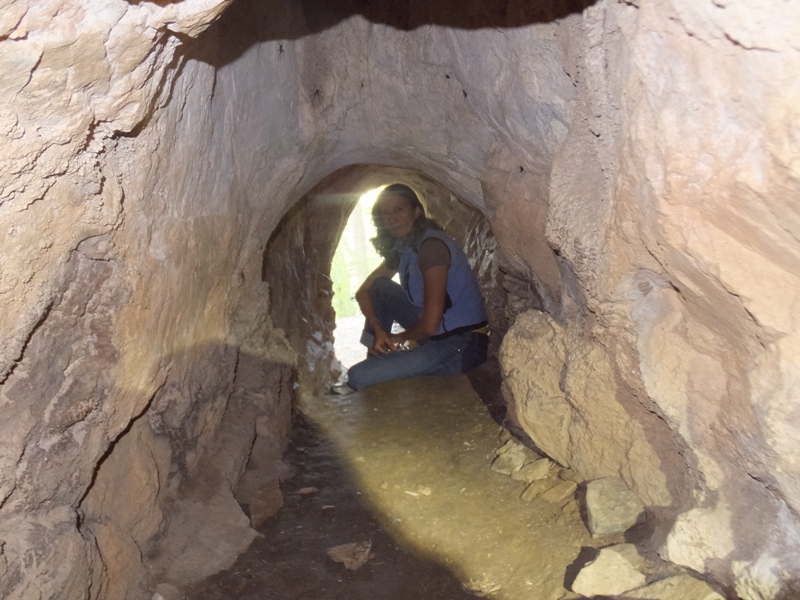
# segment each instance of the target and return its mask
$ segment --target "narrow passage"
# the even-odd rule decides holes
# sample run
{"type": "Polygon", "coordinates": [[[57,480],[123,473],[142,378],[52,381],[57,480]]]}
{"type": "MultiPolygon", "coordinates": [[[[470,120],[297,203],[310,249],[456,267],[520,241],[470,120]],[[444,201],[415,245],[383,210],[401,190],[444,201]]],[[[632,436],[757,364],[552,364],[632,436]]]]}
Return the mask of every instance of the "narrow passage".
{"type": "MultiPolygon", "coordinates": [[[[195,586],[188,595],[192,600],[319,599],[453,600],[481,597],[503,600],[555,600],[579,597],[564,589],[564,573],[585,546],[594,545],[580,517],[578,504],[573,496],[554,503],[536,497],[529,502],[520,498],[526,484],[490,469],[496,451],[509,436],[494,422],[465,375],[442,378],[423,378],[387,383],[347,396],[322,396],[300,407],[286,459],[293,473],[281,483],[286,505],[260,528],[262,535],[231,569],[195,586]],[[367,561],[353,572],[327,555],[328,549],[340,544],[371,542],[367,561]]],[[[554,469],[549,477],[562,478],[569,475],[554,469]]]]}

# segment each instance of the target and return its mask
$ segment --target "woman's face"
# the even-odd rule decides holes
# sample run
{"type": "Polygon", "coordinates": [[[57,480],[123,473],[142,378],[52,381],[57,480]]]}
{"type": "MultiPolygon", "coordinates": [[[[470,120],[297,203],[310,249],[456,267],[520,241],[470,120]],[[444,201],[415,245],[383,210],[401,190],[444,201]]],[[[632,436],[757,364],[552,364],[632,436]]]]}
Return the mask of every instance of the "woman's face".
{"type": "Polygon", "coordinates": [[[403,239],[411,233],[415,221],[423,213],[419,207],[413,208],[407,199],[399,195],[387,195],[380,198],[376,207],[376,211],[381,223],[393,238],[398,239],[403,239]]]}

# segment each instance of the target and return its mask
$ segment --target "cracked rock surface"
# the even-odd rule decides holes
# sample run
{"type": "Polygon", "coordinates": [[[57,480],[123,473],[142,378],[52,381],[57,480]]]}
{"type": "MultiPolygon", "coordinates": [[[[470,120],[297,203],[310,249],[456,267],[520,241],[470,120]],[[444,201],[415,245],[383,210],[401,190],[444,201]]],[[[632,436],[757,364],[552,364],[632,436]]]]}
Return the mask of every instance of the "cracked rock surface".
{"type": "MultiPolygon", "coordinates": [[[[169,575],[154,558],[188,502],[229,508],[245,527],[232,493],[247,470],[273,471],[286,442],[297,383],[325,378],[331,314],[322,293],[301,317],[320,325],[315,363],[307,360],[310,339],[275,323],[287,311],[270,300],[281,283],[263,273],[265,247],[283,219],[307,194],[327,188],[334,203],[389,174],[427,191],[446,190],[444,206],[461,201],[481,213],[485,228],[467,241],[494,294],[493,326],[502,346],[503,390],[514,425],[556,462],[586,480],[618,477],[645,502],[653,524],[645,549],[711,578],[746,600],[775,600],[796,593],[800,574],[800,399],[800,211],[800,108],[800,9],[795,2],[689,0],[504,2],[472,0],[456,11],[446,2],[275,0],[129,2],[122,0],[4,0],[0,6],[0,410],[0,595],[80,598],[124,594],[136,600],[169,575]],[[140,489],[123,508],[109,489],[140,489]]],[[[320,283],[326,276],[322,247],[314,262],[298,250],[283,258],[287,270],[313,265],[320,283]]],[[[235,559],[236,544],[217,566],[235,559]]]]}

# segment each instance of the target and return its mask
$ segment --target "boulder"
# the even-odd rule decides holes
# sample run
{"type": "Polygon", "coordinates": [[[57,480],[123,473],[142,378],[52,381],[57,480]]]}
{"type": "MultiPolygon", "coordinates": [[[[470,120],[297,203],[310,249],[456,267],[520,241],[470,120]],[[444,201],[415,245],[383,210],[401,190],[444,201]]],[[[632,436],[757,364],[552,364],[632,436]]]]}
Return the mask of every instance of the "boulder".
{"type": "Polygon", "coordinates": [[[525,482],[527,485],[534,481],[546,478],[549,474],[554,464],[551,460],[544,458],[527,464],[521,468],[511,473],[511,477],[516,480],[525,482]]]}
{"type": "Polygon", "coordinates": [[[642,587],[646,582],[645,575],[638,571],[635,565],[638,561],[638,553],[632,544],[620,544],[602,549],[596,559],[585,566],[581,570],[572,585],[572,591],[590,597],[601,595],[619,595],[634,589],[642,587]]]}
{"type": "Polygon", "coordinates": [[[624,482],[617,478],[607,477],[590,482],[587,487],[586,498],[586,503],[588,518],[588,528],[594,537],[622,533],[635,524],[642,517],[644,510],[644,505],[640,498],[626,486],[624,482]]]}
{"type": "Polygon", "coordinates": [[[552,488],[559,482],[553,478],[548,478],[544,479],[538,480],[530,484],[523,492],[520,496],[522,500],[531,501],[552,488]]]}
{"type": "Polygon", "coordinates": [[[578,485],[571,481],[560,481],[541,494],[539,498],[552,504],[564,505],[568,499],[569,500],[573,498],[578,485]]]}
{"type": "Polygon", "coordinates": [[[520,469],[526,464],[537,460],[541,458],[537,453],[513,440],[509,440],[496,451],[496,457],[491,466],[492,470],[504,474],[508,475],[520,469]]]}

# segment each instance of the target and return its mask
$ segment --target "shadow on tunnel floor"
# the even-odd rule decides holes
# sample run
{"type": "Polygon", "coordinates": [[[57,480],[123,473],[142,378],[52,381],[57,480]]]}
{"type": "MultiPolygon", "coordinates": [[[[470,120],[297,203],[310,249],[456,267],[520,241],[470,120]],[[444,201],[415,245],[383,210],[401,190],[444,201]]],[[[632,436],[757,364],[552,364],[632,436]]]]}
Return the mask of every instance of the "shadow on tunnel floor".
{"type": "Polygon", "coordinates": [[[507,406],[502,394],[502,375],[499,363],[496,359],[491,359],[481,365],[465,373],[472,387],[485,406],[492,419],[499,425],[506,426],[507,406]]]}
{"type": "Polygon", "coordinates": [[[453,600],[475,598],[446,567],[426,559],[397,543],[374,518],[360,496],[356,483],[337,457],[336,448],[299,412],[293,427],[288,450],[283,460],[290,465],[290,475],[280,483],[285,499],[284,507],[258,529],[264,538],[256,539],[247,552],[239,557],[233,567],[186,589],[189,600],[259,600],[270,598],[285,600],[407,600],[453,600]],[[370,540],[374,557],[357,570],[351,572],[325,554],[331,546],[370,540]],[[299,493],[309,488],[317,488],[313,493],[299,493]]]}
{"type": "Polygon", "coordinates": [[[473,389],[483,403],[488,413],[495,422],[509,431],[514,438],[527,447],[542,455],[547,456],[546,452],[541,449],[537,445],[509,413],[508,406],[502,392],[503,380],[500,364],[496,358],[492,357],[485,363],[474,369],[465,373],[473,389]]]}

